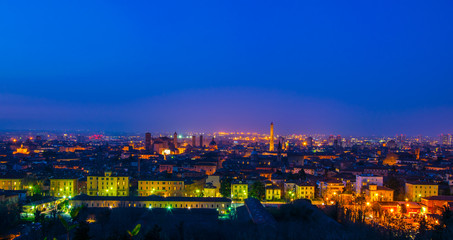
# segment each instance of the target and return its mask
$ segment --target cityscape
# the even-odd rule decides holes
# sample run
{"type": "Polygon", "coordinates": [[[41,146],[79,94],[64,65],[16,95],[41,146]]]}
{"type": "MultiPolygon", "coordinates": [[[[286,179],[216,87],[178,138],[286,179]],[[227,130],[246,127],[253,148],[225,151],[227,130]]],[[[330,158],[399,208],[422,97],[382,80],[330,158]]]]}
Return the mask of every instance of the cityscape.
{"type": "Polygon", "coordinates": [[[61,1],[1,0],[0,9],[0,240],[426,240],[453,240],[453,0],[419,1],[363,1],[231,0],[151,1],[93,0],[61,1]]]}
{"type": "MultiPolygon", "coordinates": [[[[141,238],[156,239],[194,237],[203,239],[211,237],[200,235],[199,231],[224,231],[226,226],[240,230],[249,237],[267,236],[285,238],[277,232],[286,224],[301,224],[315,231],[314,224],[321,223],[332,230],[332,234],[339,234],[347,238],[361,238],[355,234],[369,234],[377,238],[402,239],[446,237],[452,220],[453,193],[453,149],[452,134],[443,134],[437,137],[409,136],[401,134],[389,137],[349,137],[338,135],[278,135],[278,123],[270,123],[268,133],[234,132],[153,134],[149,132],[137,135],[111,135],[107,133],[93,133],[22,131],[3,132],[0,136],[0,179],[2,210],[2,230],[8,238],[41,239],[49,236],[57,238],[62,235],[72,239],[81,239],[88,236],[96,239],[128,237],[126,232],[138,225],[141,238]],[[259,235],[244,229],[245,225],[249,229],[260,228],[259,235]],[[167,223],[176,220],[180,225],[167,223]],[[347,232],[356,227],[358,232],[347,232]]],[[[241,238],[239,233],[228,235],[222,232],[226,238],[241,238]]],[[[322,237],[314,232],[313,238],[322,237]]]]}

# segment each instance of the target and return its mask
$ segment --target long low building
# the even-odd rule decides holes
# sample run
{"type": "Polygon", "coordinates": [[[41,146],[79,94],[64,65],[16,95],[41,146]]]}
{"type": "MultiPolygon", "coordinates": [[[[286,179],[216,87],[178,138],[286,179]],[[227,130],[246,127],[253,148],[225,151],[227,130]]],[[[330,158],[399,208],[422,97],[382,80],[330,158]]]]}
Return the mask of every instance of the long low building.
{"type": "Polygon", "coordinates": [[[75,207],[81,206],[85,206],[89,208],[118,208],[125,207],[148,208],[166,208],[207,209],[217,209],[221,215],[227,213],[231,205],[231,200],[226,198],[214,198],[192,197],[163,197],[154,195],[150,196],[132,196],[126,197],[104,196],[98,196],[78,195],[69,200],[71,205],[75,207]]]}

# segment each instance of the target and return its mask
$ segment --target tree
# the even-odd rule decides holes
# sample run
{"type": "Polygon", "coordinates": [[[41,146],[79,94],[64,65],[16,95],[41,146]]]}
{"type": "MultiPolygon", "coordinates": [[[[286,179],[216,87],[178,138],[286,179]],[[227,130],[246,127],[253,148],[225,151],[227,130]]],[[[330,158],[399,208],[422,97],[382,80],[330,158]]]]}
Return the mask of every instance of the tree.
{"type": "Polygon", "coordinates": [[[0,235],[6,234],[8,232],[17,224],[19,220],[19,216],[20,212],[19,207],[15,204],[7,206],[6,204],[2,203],[0,205],[0,235]]]}
{"type": "Polygon", "coordinates": [[[146,235],[144,237],[145,240],[159,240],[161,239],[160,234],[162,230],[163,229],[156,224],[155,224],[152,230],[148,231],[146,235]]]}
{"type": "Polygon", "coordinates": [[[307,178],[307,176],[304,170],[305,169],[301,169],[297,174],[298,175],[296,175],[298,179],[305,181],[307,178]]]}
{"type": "MultiPolygon", "coordinates": [[[[70,224],[60,215],[58,216],[61,222],[65,228],[67,233],[67,240],[69,240],[70,231],[74,229],[80,225],[76,224],[70,224]]],[[[75,208],[70,211],[70,215],[72,222],[73,220],[74,222],[78,215],[80,210],[81,210],[82,206],[80,206],[75,208]]]]}
{"type": "Polygon", "coordinates": [[[264,184],[260,181],[256,181],[251,185],[250,189],[250,193],[249,196],[253,198],[255,198],[261,201],[262,200],[264,199],[265,195],[265,188],[264,184]]]}
{"type": "Polygon", "coordinates": [[[396,200],[403,200],[404,196],[403,198],[401,190],[402,189],[402,185],[397,177],[396,177],[392,175],[391,174],[384,184],[385,186],[394,190],[394,195],[396,200]]]}
{"type": "Polygon", "coordinates": [[[71,230],[75,229],[78,225],[79,224],[70,224],[60,215],[58,216],[61,222],[66,230],[67,234],[67,240],[69,240],[69,238],[71,230]]]}
{"type": "Polygon", "coordinates": [[[184,221],[180,221],[180,222],[177,226],[178,231],[180,238],[180,240],[184,240],[184,221]]]}
{"type": "Polygon", "coordinates": [[[130,239],[133,239],[134,236],[137,236],[141,228],[141,224],[137,224],[133,230],[131,231],[128,230],[127,232],[130,237],[130,239]]]}
{"type": "Polygon", "coordinates": [[[71,209],[70,214],[72,221],[78,220],[77,219],[78,215],[80,211],[80,210],[84,207],[81,206],[71,209]]]}
{"type": "Polygon", "coordinates": [[[42,219],[41,212],[42,211],[36,210],[34,214],[34,221],[37,222],[41,222],[42,219]]]}
{"type": "Polygon", "coordinates": [[[451,211],[450,210],[448,206],[444,206],[444,208],[442,212],[441,218],[439,222],[439,225],[437,225],[433,234],[433,238],[431,239],[452,239],[453,233],[453,212],[451,211]]]}
{"type": "Polygon", "coordinates": [[[88,240],[90,239],[89,232],[90,228],[87,222],[82,221],[76,229],[74,233],[74,235],[73,240],[88,240]]]}
{"type": "Polygon", "coordinates": [[[226,178],[221,181],[221,185],[219,190],[222,196],[225,197],[231,197],[231,184],[232,180],[230,178],[226,178]]]}

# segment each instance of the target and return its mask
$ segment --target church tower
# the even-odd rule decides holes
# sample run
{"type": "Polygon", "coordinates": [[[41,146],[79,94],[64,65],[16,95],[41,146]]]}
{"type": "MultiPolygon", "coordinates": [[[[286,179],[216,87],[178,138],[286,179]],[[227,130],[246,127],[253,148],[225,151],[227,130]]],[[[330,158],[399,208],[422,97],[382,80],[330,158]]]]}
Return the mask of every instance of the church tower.
{"type": "Polygon", "coordinates": [[[271,122],[270,127],[270,138],[269,147],[269,151],[274,151],[274,126],[273,122],[271,122]]]}
{"type": "Polygon", "coordinates": [[[176,145],[178,144],[177,141],[177,133],[175,132],[173,136],[174,146],[175,148],[179,147],[176,145]]]}

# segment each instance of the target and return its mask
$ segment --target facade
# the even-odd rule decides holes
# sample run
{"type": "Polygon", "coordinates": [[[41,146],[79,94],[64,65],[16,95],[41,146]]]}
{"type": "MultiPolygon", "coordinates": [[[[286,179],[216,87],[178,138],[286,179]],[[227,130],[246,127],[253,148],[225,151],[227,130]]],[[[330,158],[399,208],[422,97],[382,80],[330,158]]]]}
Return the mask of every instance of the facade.
{"type": "Polygon", "coordinates": [[[149,178],[151,179],[143,179],[138,181],[138,192],[139,196],[146,196],[157,195],[166,197],[169,196],[182,196],[184,189],[184,181],[181,179],[155,179],[149,178]]]}
{"type": "Polygon", "coordinates": [[[62,178],[59,178],[55,179],[50,179],[50,196],[57,197],[64,197],[64,198],[68,197],[70,198],[76,196],[78,193],[78,181],[77,179],[73,179],[67,178],[68,179],[62,178]]]}
{"type": "Polygon", "coordinates": [[[23,189],[22,184],[22,179],[20,178],[1,178],[0,181],[0,189],[7,190],[21,190],[23,189]]]}
{"type": "Polygon", "coordinates": [[[296,186],[296,198],[299,199],[313,199],[315,196],[315,186],[312,185],[298,184],[296,186]]]}
{"type": "Polygon", "coordinates": [[[362,188],[371,185],[369,184],[373,184],[379,186],[383,186],[383,177],[381,176],[376,176],[372,174],[364,174],[360,175],[356,175],[356,192],[357,194],[361,194],[362,192],[362,188]]]}
{"type": "Polygon", "coordinates": [[[206,197],[220,197],[219,189],[211,184],[209,184],[203,188],[203,196],[206,197]]]}
{"type": "Polygon", "coordinates": [[[11,205],[16,204],[19,202],[19,194],[14,192],[9,191],[5,191],[4,190],[0,191],[0,204],[3,204],[7,206],[11,205]]]}
{"type": "Polygon", "coordinates": [[[342,193],[344,188],[345,188],[343,182],[338,180],[329,180],[325,181],[321,181],[319,184],[321,198],[333,198],[331,197],[336,196],[341,193],[342,193]]]}
{"type": "Polygon", "coordinates": [[[87,176],[87,191],[89,196],[129,196],[129,176],[112,176],[112,172],[105,172],[103,176],[87,176]]]}
{"type": "Polygon", "coordinates": [[[278,186],[272,185],[271,186],[267,186],[265,189],[265,198],[268,202],[269,201],[281,200],[282,197],[281,190],[278,186]]]}
{"type": "Polygon", "coordinates": [[[430,213],[437,214],[442,214],[443,211],[446,206],[449,210],[453,210],[453,196],[432,196],[430,197],[423,197],[421,200],[421,204],[426,207],[428,212],[430,213]]]}
{"type": "Polygon", "coordinates": [[[371,202],[377,202],[375,201],[381,202],[383,201],[388,202],[393,201],[394,197],[394,190],[386,187],[380,186],[378,186],[374,184],[370,184],[366,190],[365,189],[367,200],[371,202]]]}
{"type": "Polygon", "coordinates": [[[123,207],[146,208],[150,209],[155,208],[163,208],[170,209],[174,208],[191,209],[217,209],[219,213],[224,214],[227,212],[231,205],[231,200],[226,198],[212,198],[190,197],[163,197],[159,196],[137,197],[104,197],[81,195],[79,195],[69,200],[72,205],[76,207],[81,206],[85,206],[89,208],[119,208],[123,207]]]}
{"type": "Polygon", "coordinates": [[[231,197],[232,199],[241,200],[241,201],[248,198],[248,184],[244,182],[240,181],[236,181],[231,184],[231,197]]]}
{"type": "Polygon", "coordinates": [[[414,182],[416,183],[407,183],[405,184],[405,188],[406,198],[410,199],[409,200],[409,201],[420,202],[422,198],[427,197],[434,196],[438,196],[438,185],[434,184],[424,183],[420,183],[414,182]]]}

